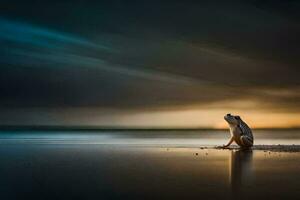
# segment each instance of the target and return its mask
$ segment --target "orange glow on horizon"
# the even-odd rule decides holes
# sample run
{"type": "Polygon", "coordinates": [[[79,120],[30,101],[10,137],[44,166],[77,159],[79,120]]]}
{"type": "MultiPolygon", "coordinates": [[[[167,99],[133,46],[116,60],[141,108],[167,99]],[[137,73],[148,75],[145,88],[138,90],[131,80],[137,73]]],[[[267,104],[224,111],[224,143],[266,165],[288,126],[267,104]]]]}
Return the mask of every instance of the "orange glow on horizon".
{"type": "Polygon", "coordinates": [[[213,128],[220,129],[229,128],[223,117],[228,113],[236,115],[240,115],[243,120],[252,128],[291,128],[300,127],[300,113],[295,111],[295,112],[284,111],[282,110],[278,111],[267,108],[265,109],[253,102],[239,101],[235,103],[231,102],[228,104],[225,102],[221,102],[200,107],[194,106],[183,108],[168,108],[152,110],[110,110],[90,108],[66,110],[59,113],[65,113],[63,119],[64,124],[79,124],[95,126],[123,127],[138,128],[213,128]],[[76,116],[70,120],[69,115],[76,116]]]}
{"type": "Polygon", "coordinates": [[[230,113],[236,115],[240,115],[245,122],[252,128],[288,128],[299,127],[300,123],[300,118],[298,113],[279,113],[256,111],[241,111],[237,110],[229,112],[228,110],[218,109],[198,109],[200,110],[190,109],[192,110],[166,111],[154,111],[142,112],[133,114],[129,114],[122,117],[117,117],[116,122],[121,125],[133,127],[152,127],[157,128],[161,127],[174,128],[212,128],[221,129],[228,128],[227,124],[223,118],[225,114],[230,113]]]}

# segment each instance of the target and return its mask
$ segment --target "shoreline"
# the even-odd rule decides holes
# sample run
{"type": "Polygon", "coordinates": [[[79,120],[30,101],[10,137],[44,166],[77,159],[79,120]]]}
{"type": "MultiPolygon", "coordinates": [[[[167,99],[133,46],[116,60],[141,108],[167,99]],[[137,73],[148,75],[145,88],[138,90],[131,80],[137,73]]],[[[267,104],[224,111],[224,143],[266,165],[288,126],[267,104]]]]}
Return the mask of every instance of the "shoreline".
{"type": "Polygon", "coordinates": [[[249,151],[254,150],[263,151],[280,152],[291,152],[289,153],[296,152],[300,152],[300,145],[283,145],[280,144],[276,145],[255,145],[252,147],[248,149],[244,149],[239,147],[240,146],[234,145],[227,148],[211,147],[201,147],[199,148],[206,149],[225,150],[240,150],[249,151]]]}
{"type": "MultiPolygon", "coordinates": [[[[0,132],[3,131],[138,131],[159,131],[157,132],[164,131],[219,131],[227,131],[230,129],[226,128],[203,127],[141,127],[119,126],[102,126],[92,125],[88,126],[82,125],[71,125],[67,126],[61,125],[0,125],[0,132]]],[[[300,130],[300,126],[298,127],[282,127],[272,128],[268,127],[262,128],[252,128],[252,130],[256,131],[265,131],[270,130],[274,131],[293,130],[298,131],[300,130]]]]}

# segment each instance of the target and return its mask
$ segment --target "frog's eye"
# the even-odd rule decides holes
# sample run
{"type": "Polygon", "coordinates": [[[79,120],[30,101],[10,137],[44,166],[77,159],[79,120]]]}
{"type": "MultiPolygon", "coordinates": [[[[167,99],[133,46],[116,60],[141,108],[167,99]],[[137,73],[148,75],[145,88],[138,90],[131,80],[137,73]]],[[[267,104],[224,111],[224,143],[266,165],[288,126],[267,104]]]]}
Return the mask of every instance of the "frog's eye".
{"type": "Polygon", "coordinates": [[[237,120],[240,120],[240,117],[239,116],[235,116],[236,121],[237,120]]]}

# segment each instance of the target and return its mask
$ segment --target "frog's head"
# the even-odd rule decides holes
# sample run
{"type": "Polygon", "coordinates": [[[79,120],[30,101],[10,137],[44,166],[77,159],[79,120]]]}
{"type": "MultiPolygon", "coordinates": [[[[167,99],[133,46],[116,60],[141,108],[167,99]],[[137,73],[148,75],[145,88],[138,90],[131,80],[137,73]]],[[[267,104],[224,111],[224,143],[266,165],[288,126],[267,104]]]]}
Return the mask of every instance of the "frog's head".
{"type": "Polygon", "coordinates": [[[241,119],[240,116],[228,114],[224,116],[225,121],[226,120],[228,124],[232,126],[236,126],[236,125],[240,124],[241,119]]]}

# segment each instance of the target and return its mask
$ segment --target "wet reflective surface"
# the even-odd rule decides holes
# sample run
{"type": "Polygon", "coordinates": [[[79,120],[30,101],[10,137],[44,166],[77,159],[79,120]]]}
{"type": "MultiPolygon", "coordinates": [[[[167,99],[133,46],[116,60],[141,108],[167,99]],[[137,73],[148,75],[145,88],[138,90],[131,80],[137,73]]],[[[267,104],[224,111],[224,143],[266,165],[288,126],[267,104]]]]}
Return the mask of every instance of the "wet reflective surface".
{"type": "Polygon", "coordinates": [[[2,143],[0,147],[0,194],[1,199],[191,199],[195,198],[204,199],[298,199],[300,194],[299,186],[300,182],[300,153],[278,153],[259,151],[219,150],[211,149],[168,147],[144,147],[131,145],[67,144],[6,144],[2,143]]]}
{"type": "MultiPolygon", "coordinates": [[[[181,146],[192,147],[207,146],[225,144],[229,139],[230,135],[229,130],[169,130],[155,131],[151,130],[141,131],[94,131],[66,131],[0,131],[0,144],[113,144],[149,146],[181,146]]],[[[290,145],[294,144],[296,145],[300,145],[300,129],[292,129],[290,130],[253,130],[255,139],[254,142],[255,145],[275,145],[279,144],[290,145]]]]}
{"type": "Polygon", "coordinates": [[[254,180],[253,159],[253,154],[252,150],[239,150],[235,151],[231,151],[230,156],[229,165],[229,184],[230,182],[232,196],[237,199],[239,199],[243,198],[248,191],[244,192],[242,190],[248,186],[246,185],[253,185],[254,180]]]}

